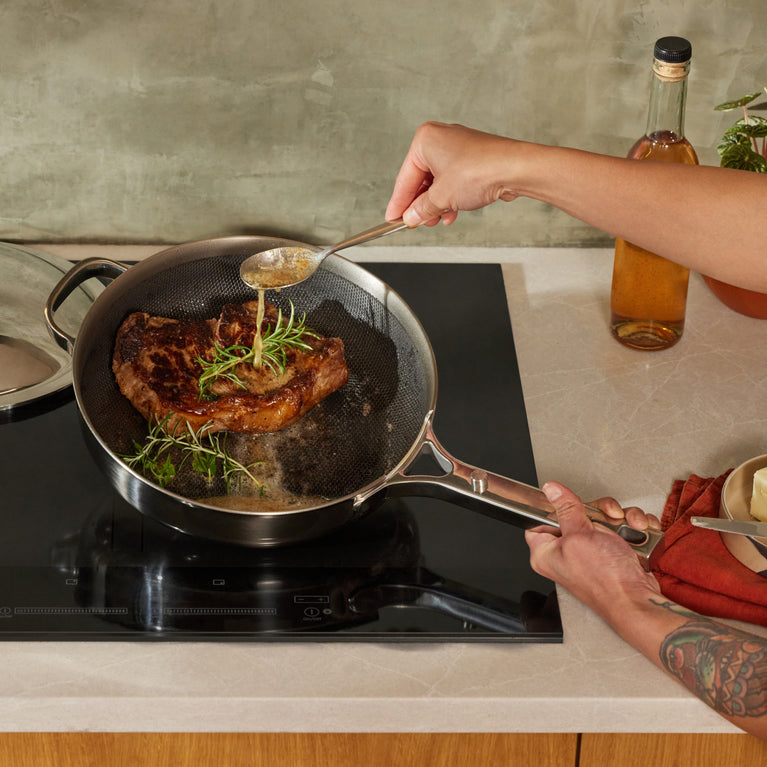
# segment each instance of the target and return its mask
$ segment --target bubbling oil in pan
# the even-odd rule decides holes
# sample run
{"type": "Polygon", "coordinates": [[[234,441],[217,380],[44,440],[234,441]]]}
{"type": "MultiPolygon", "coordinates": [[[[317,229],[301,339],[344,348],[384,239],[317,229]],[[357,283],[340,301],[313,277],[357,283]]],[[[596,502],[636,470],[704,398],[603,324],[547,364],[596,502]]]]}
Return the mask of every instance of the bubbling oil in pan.
{"type": "MultiPolygon", "coordinates": [[[[227,450],[231,456],[249,469],[259,485],[246,476],[240,481],[235,479],[229,491],[218,495],[222,481],[218,480],[207,488],[212,494],[193,498],[198,502],[234,511],[269,512],[289,511],[321,505],[335,500],[342,494],[350,494],[362,487],[358,480],[340,489],[335,486],[336,480],[335,468],[339,460],[337,452],[326,444],[326,437],[332,426],[328,427],[326,409],[334,409],[332,402],[328,408],[327,400],[317,405],[300,421],[280,431],[255,435],[228,433],[226,439],[227,450]],[[305,468],[308,461],[313,462],[312,470],[307,472],[305,468]]],[[[375,479],[392,466],[379,464],[380,452],[376,450],[368,456],[369,480],[375,479]]],[[[358,406],[359,416],[365,419],[372,414],[371,404],[366,402],[358,406]]],[[[191,496],[190,487],[183,494],[191,496]]]]}
{"type": "Polygon", "coordinates": [[[229,493],[194,499],[199,502],[233,511],[272,512],[288,511],[306,507],[320,505],[328,500],[320,496],[310,496],[298,495],[285,487],[285,474],[280,456],[279,444],[282,440],[272,434],[259,435],[257,439],[250,435],[240,435],[230,434],[227,440],[228,449],[233,458],[249,468],[250,472],[260,484],[258,485],[246,476],[241,481],[235,480],[229,493]]]}

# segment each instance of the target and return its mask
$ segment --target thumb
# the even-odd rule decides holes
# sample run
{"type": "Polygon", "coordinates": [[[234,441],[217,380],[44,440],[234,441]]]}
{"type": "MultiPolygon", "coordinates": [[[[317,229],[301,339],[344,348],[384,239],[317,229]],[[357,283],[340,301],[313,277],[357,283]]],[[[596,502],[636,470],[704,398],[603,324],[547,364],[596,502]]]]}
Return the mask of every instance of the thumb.
{"type": "Polygon", "coordinates": [[[586,531],[593,528],[593,524],[587,515],[584,505],[579,497],[565,486],[555,482],[547,482],[542,489],[548,500],[555,509],[560,526],[561,531],[563,535],[586,531]]]}
{"type": "Polygon", "coordinates": [[[404,212],[402,216],[404,222],[411,228],[424,224],[431,225],[437,223],[446,211],[444,206],[440,206],[433,201],[429,189],[418,196],[404,212]]]}

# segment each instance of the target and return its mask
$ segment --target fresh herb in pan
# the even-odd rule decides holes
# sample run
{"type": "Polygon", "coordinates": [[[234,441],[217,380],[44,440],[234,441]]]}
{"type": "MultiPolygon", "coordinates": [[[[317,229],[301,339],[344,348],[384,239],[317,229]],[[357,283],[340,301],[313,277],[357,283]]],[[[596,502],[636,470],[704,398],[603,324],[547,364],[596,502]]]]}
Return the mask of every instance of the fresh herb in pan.
{"type": "Polygon", "coordinates": [[[223,348],[216,342],[214,358],[210,361],[199,357],[197,361],[203,367],[199,380],[200,400],[213,398],[210,388],[214,381],[223,377],[243,389],[247,388],[236,372],[236,367],[243,363],[249,363],[258,368],[265,364],[275,375],[284,374],[287,363],[287,352],[291,349],[311,350],[311,345],[304,339],[319,336],[313,331],[305,326],[305,314],[300,320],[296,319],[294,306],[291,300],[289,316],[286,321],[280,308],[274,328],[270,324],[260,337],[256,335],[252,346],[237,344],[223,348]]]}
{"type": "Polygon", "coordinates": [[[239,482],[245,477],[250,478],[263,494],[263,484],[257,480],[250,471],[257,463],[245,466],[230,455],[226,447],[226,432],[210,433],[211,421],[196,430],[186,421],[182,427],[177,423],[173,430],[168,430],[169,415],[152,426],[143,444],[134,441],[134,450],[132,454],[120,456],[130,468],[137,467],[147,477],[153,479],[162,487],[167,487],[188,460],[192,469],[203,476],[206,481],[211,482],[215,479],[220,469],[228,493],[235,481],[239,482]]]}

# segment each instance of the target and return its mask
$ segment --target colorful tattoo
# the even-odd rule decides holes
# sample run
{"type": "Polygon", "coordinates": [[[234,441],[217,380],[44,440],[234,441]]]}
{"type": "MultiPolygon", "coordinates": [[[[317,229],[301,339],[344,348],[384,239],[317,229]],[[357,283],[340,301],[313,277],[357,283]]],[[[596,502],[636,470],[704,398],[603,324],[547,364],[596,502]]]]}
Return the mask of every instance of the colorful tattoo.
{"type": "Polygon", "coordinates": [[[767,713],[767,640],[717,623],[685,610],[672,603],[658,602],[665,609],[688,616],[691,620],[669,634],[661,644],[660,659],[663,666],[706,703],[721,714],[742,717],[758,717],[767,713]]]}

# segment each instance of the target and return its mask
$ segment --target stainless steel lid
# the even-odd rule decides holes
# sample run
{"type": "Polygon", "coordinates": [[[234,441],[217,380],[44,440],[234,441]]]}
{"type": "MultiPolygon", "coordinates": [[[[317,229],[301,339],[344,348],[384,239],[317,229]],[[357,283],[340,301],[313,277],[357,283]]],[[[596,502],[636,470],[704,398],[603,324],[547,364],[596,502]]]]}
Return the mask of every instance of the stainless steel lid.
{"type": "MultiPolygon", "coordinates": [[[[63,258],[21,246],[0,242],[0,411],[7,411],[56,393],[70,385],[72,381],[71,357],[51,340],[44,319],[43,311],[48,295],[61,278],[73,265],[63,258]]],[[[92,280],[74,291],[57,313],[57,317],[75,336],[85,315],[102,288],[100,284],[92,280]]]]}

